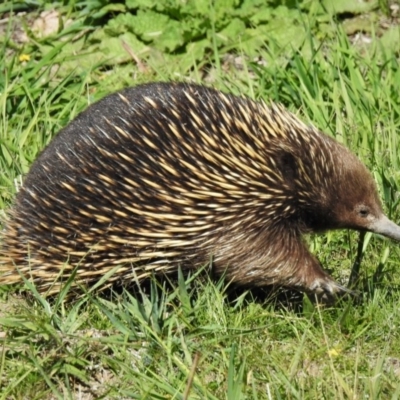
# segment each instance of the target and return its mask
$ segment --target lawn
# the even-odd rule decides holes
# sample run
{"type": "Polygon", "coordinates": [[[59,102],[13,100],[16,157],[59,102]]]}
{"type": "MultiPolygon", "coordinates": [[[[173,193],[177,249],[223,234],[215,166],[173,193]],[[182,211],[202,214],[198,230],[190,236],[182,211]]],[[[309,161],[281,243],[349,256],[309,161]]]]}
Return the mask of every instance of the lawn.
{"type": "MultiPolygon", "coordinates": [[[[6,212],[34,159],[64,125],[91,103],[120,88],[145,82],[175,80],[200,83],[232,93],[282,103],[307,123],[315,125],[354,151],[373,173],[386,212],[393,221],[400,222],[399,194],[400,178],[400,37],[397,2],[366,3],[337,1],[338,11],[330,1],[299,2],[299,7],[290,6],[291,2],[240,1],[188,2],[165,1],[168,6],[153,6],[158,2],[133,0],[125,2],[5,2],[0,8],[0,208],[6,212]]],[[[357,302],[346,299],[331,307],[317,307],[306,298],[295,303],[252,291],[234,291],[228,281],[207,274],[207,268],[189,276],[179,273],[170,281],[150,280],[143,287],[97,294],[93,289],[78,299],[67,299],[68,287],[52,299],[41,296],[28,282],[23,295],[13,287],[0,287],[0,399],[129,399],[400,399],[400,249],[397,243],[367,233],[360,247],[363,253],[357,302]]],[[[337,231],[306,238],[312,251],[339,282],[346,285],[359,247],[358,232],[337,231]]]]}

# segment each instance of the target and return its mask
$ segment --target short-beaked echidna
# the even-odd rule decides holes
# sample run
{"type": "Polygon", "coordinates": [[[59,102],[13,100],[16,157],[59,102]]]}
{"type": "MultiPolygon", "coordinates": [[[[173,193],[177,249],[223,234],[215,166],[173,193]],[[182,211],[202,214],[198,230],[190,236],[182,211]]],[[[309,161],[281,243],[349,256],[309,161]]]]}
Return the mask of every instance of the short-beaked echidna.
{"type": "Polygon", "coordinates": [[[61,278],[65,281],[76,267],[75,284],[90,284],[115,267],[121,267],[109,280],[131,281],[134,275],[140,279],[152,274],[199,267],[211,261],[215,271],[240,284],[263,286],[274,285],[295,288],[329,298],[346,290],[335,282],[321,267],[317,259],[309,252],[302,239],[302,234],[330,229],[347,228],[372,231],[400,241],[400,229],[383,214],[373,179],[362,163],[342,145],[313,127],[308,126],[282,107],[226,94],[197,85],[168,83],[145,84],[113,94],[92,105],[62,130],[33,164],[11,210],[3,232],[0,265],[0,285],[21,281],[21,274],[34,281],[40,290],[51,292],[58,290],[61,278]]]}

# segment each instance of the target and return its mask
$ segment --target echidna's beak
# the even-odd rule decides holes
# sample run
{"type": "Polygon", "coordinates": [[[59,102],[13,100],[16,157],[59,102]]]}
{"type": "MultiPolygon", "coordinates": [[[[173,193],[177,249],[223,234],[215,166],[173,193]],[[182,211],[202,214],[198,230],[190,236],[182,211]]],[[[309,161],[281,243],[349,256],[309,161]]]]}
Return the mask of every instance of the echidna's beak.
{"type": "Polygon", "coordinates": [[[395,240],[400,241],[400,227],[390,220],[384,215],[383,215],[368,226],[369,230],[373,232],[395,240]]]}

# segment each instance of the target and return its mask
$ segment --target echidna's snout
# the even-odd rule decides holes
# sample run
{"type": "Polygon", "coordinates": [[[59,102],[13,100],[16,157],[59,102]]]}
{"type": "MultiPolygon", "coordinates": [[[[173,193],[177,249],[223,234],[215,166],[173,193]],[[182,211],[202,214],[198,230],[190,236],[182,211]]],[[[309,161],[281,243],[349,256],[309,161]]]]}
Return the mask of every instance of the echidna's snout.
{"type": "Polygon", "coordinates": [[[397,241],[400,241],[400,227],[389,219],[383,214],[381,216],[375,219],[369,224],[368,229],[370,231],[379,234],[397,241]]]}

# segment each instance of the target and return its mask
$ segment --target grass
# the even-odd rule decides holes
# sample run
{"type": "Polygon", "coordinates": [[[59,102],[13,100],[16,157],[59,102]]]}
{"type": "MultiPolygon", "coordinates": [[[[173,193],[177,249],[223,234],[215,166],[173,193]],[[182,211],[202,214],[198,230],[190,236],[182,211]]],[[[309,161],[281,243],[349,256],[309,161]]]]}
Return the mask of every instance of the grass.
{"type": "MultiPolygon", "coordinates": [[[[204,276],[180,276],[169,285],[153,279],[145,288],[99,296],[91,292],[72,302],[65,302],[65,291],[52,300],[41,297],[32,285],[28,286],[29,296],[20,297],[10,288],[1,288],[0,319],[1,332],[0,381],[0,399],[107,398],[176,399],[400,399],[400,291],[400,251],[397,244],[368,234],[364,240],[360,303],[345,301],[332,308],[316,308],[306,298],[298,311],[280,306],[274,301],[262,301],[249,291],[231,297],[229,283],[204,276]]],[[[393,220],[399,221],[399,176],[400,70],[398,55],[376,44],[362,53],[351,45],[338,25],[336,40],[318,44],[309,36],[309,54],[304,54],[271,48],[261,54],[268,63],[262,65],[246,60],[245,69],[223,71],[221,55],[214,51],[220,62],[208,65],[214,73],[213,86],[227,91],[280,102],[351,148],[371,169],[378,184],[386,210],[393,220]]],[[[63,71],[59,54],[64,43],[57,41],[52,50],[39,60],[20,63],[17,56],[10,57],[6,43],[0,50],[1,67],[0,82],[0,208],[7,209],[21,180],[38,153],[64,125],[89,103],[121,87],[146,81],[176,79],[178,66],[153,64],[150,73],[140,73],[135,65],[119,66],[111,70],[98,63],[88,70],[63,71]]],[[[357,234],[345,231],[307,238],[311,249],[340,282],[346,284],[357,249],[357,234]]],[[[203,71],[195,67],[187,79],[202,81],[203,71]]]]}

